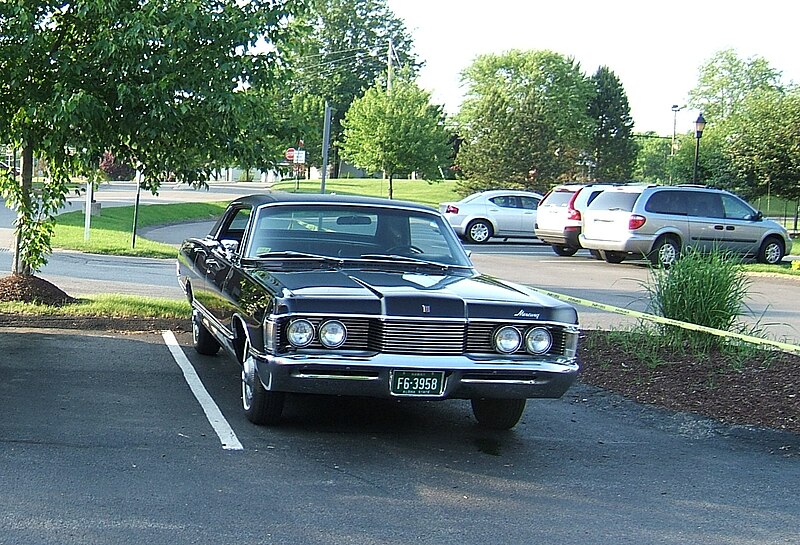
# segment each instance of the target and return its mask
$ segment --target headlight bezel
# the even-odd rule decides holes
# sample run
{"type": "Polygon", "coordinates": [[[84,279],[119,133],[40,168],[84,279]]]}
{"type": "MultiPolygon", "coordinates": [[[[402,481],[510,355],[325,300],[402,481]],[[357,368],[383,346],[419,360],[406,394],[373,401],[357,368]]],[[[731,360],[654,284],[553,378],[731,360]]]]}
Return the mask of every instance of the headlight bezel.
{"type": "Polygon", "coordinates": [[[295,348],[303,348],[307,347],[313,342],[316,337],[316,330],[312,322],[304,318],[298,318],[290,321],[286,327],[286,338],[290,345],[295,348]],[[304,331],[298,332],[297,329],[303,327],[308,328],[304,331]],[[299,333],[304,335],[298,339],[299,338],[295,335],[299,333]]]}
{"type": "Polygon", "coordinates": [[[320,344],[327,349],[336,349],[342,346],[347,341],[347,329],[344,323],[339,320],[333,319],[328,319],[320,325],[317,333],[320,344]],[[341,337],[338,341],[331,343],[326,341],[326,332],[329,328],[333,328],[336,327],[341,327],[341,337]]]}
{"type": "Polygon", "coordinates": [[[522,346],[523,342],[523,338],[522,334],[516,326],[510,325],[505,325],[496,329],[493,335],[492,340],[494,348],[501,354],[508,355],[516,353],[522,346]],[[515,339],[516,341],[513,346],[509,345],[504,347],[506,341],[515,339]],[[510,336],[505,336],[507,334],[510,336]]]}
{"type": "MultiPolygon", "coordinates": [[[[525,350],[529,353],[535,355],[542,355],[548,353],[552,347],[554,341],[552,332],[548,328],[540,326],[536,326],[528,329],[525,334],[524,341],[525,350]],[[541,334],[545,335],[544,336],[545,345],[541,345],[537,348],[535,345],[537,342],[534,337],[541,334]]],[[[540,342],[542,339],[540,336],[540,342]]]]}

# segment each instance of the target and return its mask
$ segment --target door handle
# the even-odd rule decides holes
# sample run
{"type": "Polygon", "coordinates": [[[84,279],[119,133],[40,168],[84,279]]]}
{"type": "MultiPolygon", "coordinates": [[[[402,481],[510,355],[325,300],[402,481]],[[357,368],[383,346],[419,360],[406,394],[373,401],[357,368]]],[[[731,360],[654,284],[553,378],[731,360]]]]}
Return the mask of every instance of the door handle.
{"type": "Polygon", "coordinates": [[[724,228],[724,226],[722,225],[715,225],[714,228],[716,230],[723,230],[724,228]]]}
{"type": "Polygon", "coordinates": [[[728,231],[731,231],[735,230],[735,226],[729,226],[731,225],[725,227],[727,228],[724,228],[728,231]]]}

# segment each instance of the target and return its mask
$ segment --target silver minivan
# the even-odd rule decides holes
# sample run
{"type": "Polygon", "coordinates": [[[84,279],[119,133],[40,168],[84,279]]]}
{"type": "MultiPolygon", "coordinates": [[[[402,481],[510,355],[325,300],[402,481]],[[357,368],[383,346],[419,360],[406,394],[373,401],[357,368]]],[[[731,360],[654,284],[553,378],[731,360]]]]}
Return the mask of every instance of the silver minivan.
{"type": "Polygon", "coordinates": [[[763,263],[778,264],[791,249],[792,241],[786,229],[775,221],[766,219],[742,199],[727,191],[705,187],[681,185],[677,186],[624,186],[608,189],[599,195],[584,212],[582,232],[578,239],[583,247],[598,250],[603,258],[610,263],[619,263],[629,256],[637,258],[646,257],[655,265],[670,266],[679,256],[682,250],[690,247],[705,251],[717,249],[743,256],[753,256],[763,263]]]}

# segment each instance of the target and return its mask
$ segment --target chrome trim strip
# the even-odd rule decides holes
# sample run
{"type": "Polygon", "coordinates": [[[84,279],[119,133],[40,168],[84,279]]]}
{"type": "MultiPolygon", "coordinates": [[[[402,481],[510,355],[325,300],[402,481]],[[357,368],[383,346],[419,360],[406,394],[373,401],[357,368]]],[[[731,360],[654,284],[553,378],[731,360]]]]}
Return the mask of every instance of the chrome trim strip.
{"type": "Polygon", "coordinates": [[[365,381],[373,381],[380,380],[380,377],[376,376],[345,375],[324,374],[303,373],[292,374],[292,378],[321,380],[323,379],[342,380],[365,381]]]}
{"type": "Polygon", "coordinates": [[[487,384],[510,385],[534,385],[545,384],[545,381],[535,380],[501,379],[478,379],[462,378],[461,383],[478,384],[487,384]]]}

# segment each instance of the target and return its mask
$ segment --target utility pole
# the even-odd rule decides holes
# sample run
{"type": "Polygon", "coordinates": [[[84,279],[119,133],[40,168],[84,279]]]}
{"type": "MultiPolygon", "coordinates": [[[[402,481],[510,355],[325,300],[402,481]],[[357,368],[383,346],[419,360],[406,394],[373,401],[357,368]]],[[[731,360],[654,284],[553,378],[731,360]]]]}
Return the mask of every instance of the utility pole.
{"type": "Polygon", "coordinates": [[[387,59],[387,93],[391,90],[393,73],[393,43],[390,37],[388,44],[387,59]]]}
{"type": "Polygon", "coordinates": [[[321,182],[320,193],[325,194],[325,186],[328,167],[328,155],[330,135],[331,113],[331,107],[326,99],[324,113],[323,145],[322,151],[323,157],[323,161],[321,177],[321,182]]]}

